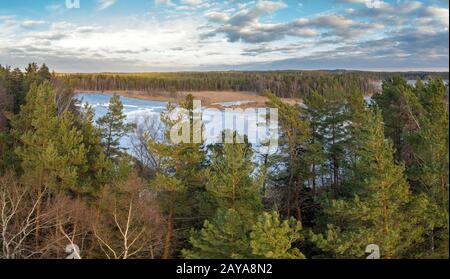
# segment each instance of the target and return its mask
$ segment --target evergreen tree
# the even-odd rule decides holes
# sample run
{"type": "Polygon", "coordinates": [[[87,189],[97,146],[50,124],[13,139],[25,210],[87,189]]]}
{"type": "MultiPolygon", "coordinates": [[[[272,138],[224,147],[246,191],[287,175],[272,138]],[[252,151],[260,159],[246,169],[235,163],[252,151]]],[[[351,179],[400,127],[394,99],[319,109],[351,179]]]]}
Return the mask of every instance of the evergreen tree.
{"type": "Polygon", "coordinates": [[[445,100],[447,89],[442,80],[430,80],[428,85],[419,91],[419,97],[425,112],[417,118],[419,129],[415,132],[410,132],[407,136],[408,141],[412,147],[413,162],[410,168],[410,177],[419,184],[420,189],[431,194],[433,199],[442,206],[448,210],[448,188],[449,174],[448,170],[449,164],[448,148],[449,144],[449,120],[448,105],[445,100]]]}
{"type": "MultiPolygon", "coordinates": [[[[225,143],[212,147],[212,152],[210,166],[206,175],[209,178],[206,184],[206,190],[212,196],[215,203],[218,208],[227,209],[233,209],[240,214],[242,220],[251,220],[254,216],[262,207],[260,194],[262,183],[262,177],[252,177],[254,166],[252,160],[253,151],[247,142],[241,143],[238,139],[232,143],[225,143]]],[[[234,139],[241,136],[234,132],[234,139]]]]}
{"type": "Polygon", "coordinates": [[[13,110],[14,113],[18,113],[20,109],[20,107],[25,101],[25,97],[26,93],[24,87],[24,76],[20,69],[16,68],[10,73],[10,78],[11,82],[10,83],[9,94],[13,96],[14,101],[13,110]]]}
{"type": "Polygon", "coordinates": [[[344,179],[342,176],[346,157],[346,150],[350,133],[349,130],[346,94],[339,89],[331,88],[324,93],[325,104],[322,111],[320,123],[318,127],[319,131],[323,140],[325,152],[328,158],[327,162],[329,171],[330,189],[335,196],[339,195],[341,191],[340,187],[344,179]]]}
{"type": "Polygon", "coordinates": [[[405,79],[400,77],[395,77],[383,82],[383,89],[382,93],[374,95],[373,98],[382,111],[386,136],[393,141],[397,161],[403,160],[408,166],[409,148],[405,143],[405,134],[409,132],[417,129],[416,115],[421,112],[421,108],[419,107],[417,98],[411,85],[409,85],[405,79]]]}
{"type": "Polygon", "coordinates": [[[248,226],[245,221],[242,220],[240,214],[233,209],[218,209],[216,216],[212,221],[205,220],[202,230],[196,231],[192,231],[189,240],[193,248],[189,250],[184,249],[182,252],[183,257],[189,259],[213,259],[246,258],[250,257],[251,253],[251,248],[249,245],[248,226]]]}
{"type": "Polygon", "coordinates": [[[397,158],[405,162],[408,179],[415,194],[414,199],[415,203],[424,210],[417,215],[422,215],[421,226],[425,231],[423,235],[424,241],[415,251],[411,251],[410,254],[431,257],[448,257],[448,106],[446,99],[448,89],[441,79],[429,80],[427,84],[418,79],[414,87],[408,84],[403,78],[397,77],[384,83],[383,92],[374,97],[383,110],[383,118],[386,129],[386,135],[394,140],[397,158]]]}
{"type": "Polygon", "coordinates": [[[449,197],[449,122],[448,105],[445,100],[446,95],[448,91],[442,80],[429,80],[427,87],[421,83],[417,84],[415,89],[417,96],[420,101],[423,111],[420,115],[416,116],[417,126],[417,130],[408,132],[405,137],[407,143],[410,148],[411,159],[408,160],[408,177],[417,192],[426,194],[426,201],[421,201],[428,205],[423,215],[426,229],[424,237],[426,238],[426,244],[423,248],[421,254],[427,254],[434,257],[448,257],[448,232],[449,228],[448,219],[449,197]]]}
{"type": "Polygon", "coordinates": [[[41,80],[38,74],[39,68],[37,64],[33,62],[33,63],[28,64],[28,65],[25,70],[24,81],[24,91],[27,92],[30,90],[33,84],[39,85],[41,82],[41,80]]]}
{"type": "Polygon", "coordinates": [[[101,187],[111,181],[113,169],[113,163],[107,158],[105,153],[101,144],[101,130],[94,125],[94,112],[91,106],[86,104],[80,114],[78,121],[78,125],[83,137],[82,145],[86,146],[86,162],[85,167],[80,170],[80,187],[86,191],[87,193],[94,194],[98,193],[101,187]]]}
{"type": "Polygon", "coordinates": [[[379,245],[382,258],[395,258],[407,256],[403,253],[416,241],[416,223],[409,213],[408,205],[411,200],[411,194],[404,173],[404,167],[395,163],[393,155],[394,150],[390,141],[385,139],[381,115],[378,109],[368,111],[363,126],[363,131],[359,140],[358,151],[359,159],[354,170],[360,177],[360,184],[355,188],[354,197],[349,199],[329,200],[325,202],[324,207],[328,222],[327,231],[324,237],[320,235],[312,238],[320,248],[330,251],[337,256],[352,257],[363,257],[366,245],[373,243],[379,245]]]}
{"type": "Polygon", "coordinates": [[[120,145],[120,140],[130,132],[133,130],[134,125],[130,123],[125,123],[126,116],[123,112],[123,105],[118,94],[113,94],[110,100],[108,110],[106,114],[98,119],[97,122],[102,132],[102,137],[106,155],[109,158],[114,158],[119,155],[121,150],[123,149],[120,145]]]}
{"type": "Polygon", "coordinates": [[[306,257],[296,248],[292,247],[295,242],[299,241],[302,237],[300,233],[301,229],[301,224],[292,217],[287,220],[281,221],[278,213],[276,211],[269,213],[265,212],[259,216],[257,221],[253,226],[250,236],[250,244],[252,251],[252,255],[255,257],[274,259],[302,259],[306,257]]]}
{"type": "Polygon", "coordinates": [[[194,131],[194,122],[202,118],[194,112],[193,105],[193,99],[190,94],[183,103],[180,104],[180,108],[187,111],[187,116],[180,113],[179,109],[169,103],[165,111],[162,113],[161,118],[165,128],[165,139],[162,141],[151,139],[148,143],[148,148],[153,152],[160,163],[156,170],[155,178],[151,182],[151,187],[158,192],[159,199],[167,217],[166,234],[164,241],[163,258],[169,258],[173,252],[174,240],[175,237],[174,232],[179,226],[183,228],[178,234],[178,238],[183,239],[187,232],[186,228],[195,225],[204,218],[202,209],[205,203],[209,203],[206,199],[204,182],[205,178],[203,169],[205,160],[205,154],[203,148],[202,142],[198,143],[193,142],[194,133],[199,131],[194,131]],[[189,142],[174,143],[170,136],[171,129],[176,125],[182,125],[186,122],[189,127],[189,142]]]}
{"type": "Polygon", "coordinates": [[[307,173],[313,193],[316,193],[318,186],[325,186],[324,177],[327,173],[327,169],[326,164],[327,158],[325,150],[324,136],[321,132],[321,123],[326,104],[325,99],[315,91],[304,99],[305,110],[305,114],[310,124],[310,131],[311,137],[309,143],[308,141],[307,150],[305,156],[305,161],[308,166],[309,173],[307,173]]]}
{"type": "Polygon", "coordinates": [[[84,166],[86,158],[86,150],[84,144],[82,144],[83,138],[82,133],[74,126],[75,120],[73,114],[67,110],[61,117],[58,117],[54,97],[54,93],[49,83],[46,82],[38,87],[30,91],[31,94],[18,117],[17,121],[13,122],[13,126],[19,138],[21,144],[17,147],[16,152],[21,161],[21,165],[24,172],[22,177],[28,185],[36,185],[39,187],[50,187],[57,191],[62,191],[67,190],[78,192],[77,186],[78,170],[84,166]],[[29,125],[25,131],[23,127],[14,126],[29,121],[29,125]]]}
{"type": "MultiPolygon", "coordinates": [[[[27,102],[22,107],[21,112],[17,115],[12,123],[13,127],[13,133],[20,143],[16,148],[15,152],[21,163],[22,174],[21,179],[24,185],[39,196],[53,192],[57,194],[73,194],[77,195],[81,192],[78,183],[78,174],[86,162],[86,150],[82,142],[82,133],[74,126],[74,115],[70,111],[66,111],[58,117],[54,93],[49,82],[45,82],[39,86],[33,84],[27,97],[27,102]],[[16,125],[27,124],[21,127],[16,125]]],[[[43,202],[49,197],[45,197],[36,206],[36,218],[35,240],[37,245],[41,240],[41,211],[43,202]]]]}
{"type": "Polygon", "coordinates": [[[255,220],[243,220],[241,215],[235,209],[219,209],[214,220],[205,220],[202,230],[194,231],[191,232],[190,242],[193,248],[181,250],[184,258],[193,259],[265,258],[279,259],[286,258],[304,258],[303,254],[296,248],[292,247],[294,243],[301,239],[300,231],[301,227],[300,223],[293,218],[284,221],[280,221],[278,213],[274,212],[270,213],[264,213],[255,220]],[[252,222],[253,226],[248,226],[248,222],[252,222]]]}
{"type": "Polygon", "coordinates": [[[303,202],[305,199],[305,182],[302,178],[306,171],[303,155],[305,150],[305,146],[310,136],[309,122],[302,117],[302,113],[300,107],[287,104],[270,92],[265,93],[269,100],[267,105],[278,109],[278,117],[281,129],[281,133],[279,140],[280,151],[281,155],[279,159],[283,170],[279,173],[275,183],[282,183],[285,187],[278,186],[279,189],[285,189],[280,204],[288,217],[295,216],[300,222],[302,219],[302,209],[304,206],[303,202]]]}
{"type": "Polygon", "coordinates": [[[42,64],[37,73],[38,73],[39,77],[41,81],[42,82],[46,81],[50,81],[51,79],[51,74],[49,69],[45,63],[43,64],[42,64]]]}

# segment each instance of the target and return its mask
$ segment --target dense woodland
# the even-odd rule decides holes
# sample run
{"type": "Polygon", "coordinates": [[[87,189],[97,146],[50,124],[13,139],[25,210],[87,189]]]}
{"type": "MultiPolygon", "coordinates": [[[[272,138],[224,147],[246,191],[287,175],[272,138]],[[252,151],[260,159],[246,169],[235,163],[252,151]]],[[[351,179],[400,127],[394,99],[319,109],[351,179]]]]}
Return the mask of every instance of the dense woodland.
{"type": "MultiPolygon", "coordinates": [[[[30,64],[24,72],[0,66],[0,258],[65,258],[67,244],[77,244],[81,251],[73,251],[83,258],[309,258],[366,258],[366,245],[373,243],[379,245],[382,258],[448,258],[449,222],[449,139],[448,88],[440,77],[412,86],[401,76],[389,77],[383,83],[382,92],[375,94],[370,105],[363,100],[365,92],[353,75],[324,73],[317,76],[299,73],[229,73],[161,74],[164,78],[154,77],[95,75],[76,75],[66,79],[53,75],[45,65],[30,64]],[[268,106],[278,108],[281,134],[278,151],[270,155],[258,154],[246,140],[228,144],[172,143],[168,138],[169,129],[176,123],[170,116],[176,107],[169,104],[162,116],[164,127],[137,127],[125,123],[120,97],[113,95],[106,115],[95,121],[93,111],[88,105],[80,109],[73,97],[73,86],[92,89],[170,89],[227,89],[264,91],[269,100],[268,106]],[[132,157],[119,146],[119,139],[134,129],[137,136],[135,147],[139,155],[132,157]],[[305,106],[294,106],[281,101],[278,96],[303,96],[305,106]],[[297,76],[307,75],[305,89],[293,88],[297,76]]],[[[193,115],[192,97],[188,96],[180,105],[193,115]]],[[[186,120],[193,125],[193,117],[186,120]]]]}
{"type": "MultiPolygon", "coordinates": [[[[122,73],[84,74],[59,74],[58,78],[71,83],[76,89],[101,91],[114,90],[138,90],[153,94],[163,92],[218,90],[253,91],[261,94],[266,91],[270,91],[279,97],[292,98],[302,98],[310,95],[313,91],[321,94],[338,86],[344,89],[355,87],[366,94],[370,95],[379,90],[378,81],[398,75],[397,73],[384,73],[349,71],[285,71],[263,72],[231,72],[195,72],[126,74],[122,73]]],[[[400,74],[409,80],[424,79],[431,77],[441,77],[448,81],[448,73],[409,72],[400,74]]]]}

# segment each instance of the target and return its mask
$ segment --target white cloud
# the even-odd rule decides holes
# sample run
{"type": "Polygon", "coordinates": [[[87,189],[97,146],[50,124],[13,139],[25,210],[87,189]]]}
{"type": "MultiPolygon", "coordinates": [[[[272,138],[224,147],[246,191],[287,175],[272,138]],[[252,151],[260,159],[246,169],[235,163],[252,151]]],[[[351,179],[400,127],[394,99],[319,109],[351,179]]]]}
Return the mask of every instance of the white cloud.
{"type": "Polygon", "coordinates": [[[427,6],[424,10],[424,15],[428,17],[429,21],[434,22],[440,23],[443,26],[448,30],[449,26],[449,9],[432,6],[427,6]]]}
{"type": "MultiPolygon", "coordinates": [[[[363,0],[340,0],[359,4],[296,18],[293,13],[285,20],[270,16],[287,7],[287,2],[262,0],[242,2],[237,1],[212,2],[204,0],[182,0],[174,2],[170,0],[153,0],[157,6],[143,15],[130,15],[118,16],[113,24],[102,24],[102,20],[92,19],[89,24],[64,16],[53,22],[30,18],[20,18],[16,16],[0,16],[0,62],[15,65],[41,58],[38,62],[47,62],[57,70],[102,71],[186,70],[195,69],[238,69],[238,64],[247,69],[267,65],[296,66],[304,62],[314,66],[328,59],[342,65],[347,61],[356,65],[371,64],[370,59],[382,59],[387,65],[421,63],[444,65],[448,59],[448,9],[435,5],[427,5],[417,1],[400,1],[387,3],[380,8],[368,8],[363,0]],[[415,62],[409,62],[398,58],[412,57],[415,62]],[[368,57],[363,62],[358,55],[368,57]]],[[[117,0],[97,0],[96,9],[111,7],[117,0]]],[[[294,10],[299,11],[296,4],[294,10]]],[[[102,16],[108,15],[103,11],[102,16]]]]}
{"type": "Polygon", "coordinates": [[[182,0],[180,1],[182,4],[191,5],[199,5],[203,3],[205,1],[203,0],[182,0]]]}
{"type": "Polygon", "coordinates": [[[211,12],[206,12],[204,15],[206,18],[211,20],[215,22],[225,22],[230,19],[230,18],[229,14],[223,12],[209,11],[211,12]]]}
{"type": "Polygon", "coordinates": [[[365,5],[367,9],[368,8],[382,8],[387,6],[389,5],[385,2],[381,0],[345,0],[344,2],[350,3],[361,4],[365,5]]]}
{"type": "Polygon", "coordinates": [[[116,3],[116,0],[98,0],[98,8],[99,10],[103,10],[108,8],[116,3]]]}
{"type": "Polygon", "coordinates": [[[26,28],[33,28],[39,25],[41,25],[45,23],[45,21],[41,20],[26,20],[21,23],[21,27],[26,28]]]}
{"type": "Polygon", "coordinates": [[[173,4],[171,0],[154,0],[156,5],[164,5],[171,6],[175,6],[174,2],[173,4]]]}
{"type": "Polygon", "coordinates": [[[63,7],[62,4],[50,4],[52,5],[47,5],[45,8],[46,10],[51,11],[57,11],[61,9],[63,7]]]}
{"type": "Polygon", "coordinates": [[[271,1],[261,0],[259,1],[258,1],[255,7],[257,12],[270,13],[280,9],[286,8],[287,6],[287,4],[282,1],[271,1]]]}

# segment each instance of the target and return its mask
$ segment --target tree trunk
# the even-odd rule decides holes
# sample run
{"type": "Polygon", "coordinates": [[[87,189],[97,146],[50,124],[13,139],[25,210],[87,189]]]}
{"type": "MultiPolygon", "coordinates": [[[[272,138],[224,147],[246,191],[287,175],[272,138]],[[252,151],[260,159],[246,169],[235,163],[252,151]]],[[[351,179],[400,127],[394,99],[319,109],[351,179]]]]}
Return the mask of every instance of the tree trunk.
{"type": "MultiPolygon", "coordinates": [[[[35,241],[36,246],[40,245],[39,244],[40,232],[40,224],[41,208],[41,204],[42,204],[41,200],[39,200],[36,209],[36,216],[35,241]]],[[[39,199],[42,193],[41,191],[42,191],[40,187],[39,186],[38,193],[38,197],[39,199]]]]}
{"type": "Polygon", "coordinates": [[[167,226],[167,230],[164,242],[164,246],[162,258],[165,259],[169,259],[170,255],[171,246],[173,230],[173,208],[170,208],[168,216],[167,226]]]}

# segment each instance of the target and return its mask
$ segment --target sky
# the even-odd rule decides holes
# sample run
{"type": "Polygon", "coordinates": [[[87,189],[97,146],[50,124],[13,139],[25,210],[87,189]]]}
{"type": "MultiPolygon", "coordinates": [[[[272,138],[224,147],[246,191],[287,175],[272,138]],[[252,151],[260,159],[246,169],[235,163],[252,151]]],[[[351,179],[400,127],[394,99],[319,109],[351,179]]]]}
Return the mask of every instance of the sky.
{"type": "Polygon", "coordinates": [[[449,0],[424,0],[418,1],[396,0],[264,0],[244,1],[236,0],[218,1],[196,0],[0,0],[0,64],[23,68],[29,62],[45,63],[52,69],[59,72],[121,72],[239,70],[338,69],[382,71],[449,71],[449,0]]]}

